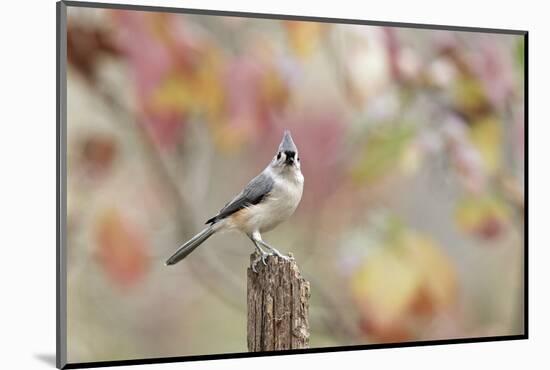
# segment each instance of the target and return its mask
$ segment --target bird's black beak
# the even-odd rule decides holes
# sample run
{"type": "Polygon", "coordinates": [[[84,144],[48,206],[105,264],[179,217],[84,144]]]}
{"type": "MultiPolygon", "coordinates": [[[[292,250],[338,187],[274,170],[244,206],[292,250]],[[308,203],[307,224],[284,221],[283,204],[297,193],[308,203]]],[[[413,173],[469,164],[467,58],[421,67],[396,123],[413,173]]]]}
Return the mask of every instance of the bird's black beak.
{"type": "Polygon", "coordinates": [[[288,165],[292,165],[295,163],[296,157],[296,153],[292,151],[285,151],[286,158],[285,160],[285,164],[288,165]]]}

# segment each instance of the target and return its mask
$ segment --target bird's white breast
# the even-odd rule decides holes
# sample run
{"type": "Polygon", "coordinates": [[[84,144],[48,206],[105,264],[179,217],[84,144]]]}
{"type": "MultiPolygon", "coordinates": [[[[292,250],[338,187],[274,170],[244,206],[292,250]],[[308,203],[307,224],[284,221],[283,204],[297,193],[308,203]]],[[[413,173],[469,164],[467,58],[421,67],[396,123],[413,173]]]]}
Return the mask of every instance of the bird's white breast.
{"type": "Polygon", "coordinates": [[[275,181],[272,189],[269,195],[261,203],[247,207],[243,212],[240,224],[238,228],[247,234],[256,231],[265,232],[272,229],[292,215],[296,209],[301,199],[303,191],[303,176],[300,171],[289,171],[287,174],[274,177],[275,181]]]}

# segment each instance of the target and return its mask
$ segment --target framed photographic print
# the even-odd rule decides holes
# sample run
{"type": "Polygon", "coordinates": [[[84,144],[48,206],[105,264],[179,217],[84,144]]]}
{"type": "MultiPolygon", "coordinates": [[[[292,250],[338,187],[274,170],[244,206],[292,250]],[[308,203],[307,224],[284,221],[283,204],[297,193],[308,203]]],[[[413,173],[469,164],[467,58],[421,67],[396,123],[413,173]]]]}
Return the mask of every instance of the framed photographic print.
{"type": "Polygon", "coordinates": [[[57,367],[74,368],[504,340],[527,339],[527,31],[509,30],[114,4],[64,1],[57,3],[57,227],[57,367]]]}

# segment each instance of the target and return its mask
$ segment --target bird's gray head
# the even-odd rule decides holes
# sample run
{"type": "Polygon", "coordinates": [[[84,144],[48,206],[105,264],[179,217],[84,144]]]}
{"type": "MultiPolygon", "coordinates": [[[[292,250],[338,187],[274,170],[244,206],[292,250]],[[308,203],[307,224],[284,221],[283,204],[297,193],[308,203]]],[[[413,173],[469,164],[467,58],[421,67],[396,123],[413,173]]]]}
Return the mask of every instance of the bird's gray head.
{"type": "Polygon", "coordinates": [[[298,150],[291,136],[290,131],[286,130],[285,129],[282,140],[279,146],[277,153],[271,162],[271,166],[280,170],[287,169],[300,169],[300,159],[298,154],[298,150]]]}

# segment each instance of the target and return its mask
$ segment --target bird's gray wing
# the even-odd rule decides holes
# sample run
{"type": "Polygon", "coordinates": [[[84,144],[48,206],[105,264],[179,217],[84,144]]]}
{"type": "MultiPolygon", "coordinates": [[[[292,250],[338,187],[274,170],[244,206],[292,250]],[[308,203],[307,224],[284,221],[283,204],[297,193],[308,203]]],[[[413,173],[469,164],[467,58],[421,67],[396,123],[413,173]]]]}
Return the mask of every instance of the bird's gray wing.
{"type": "Polygon", "coordinates": [[[227,217],[243,208],[260,203],[271,191],[275,182],[272,177],[263,172],[248,183],[241,193],[239,193],[236,197],[223,207],[217,215],[205,222],[208,224],[212,224],[227,217]]]}

